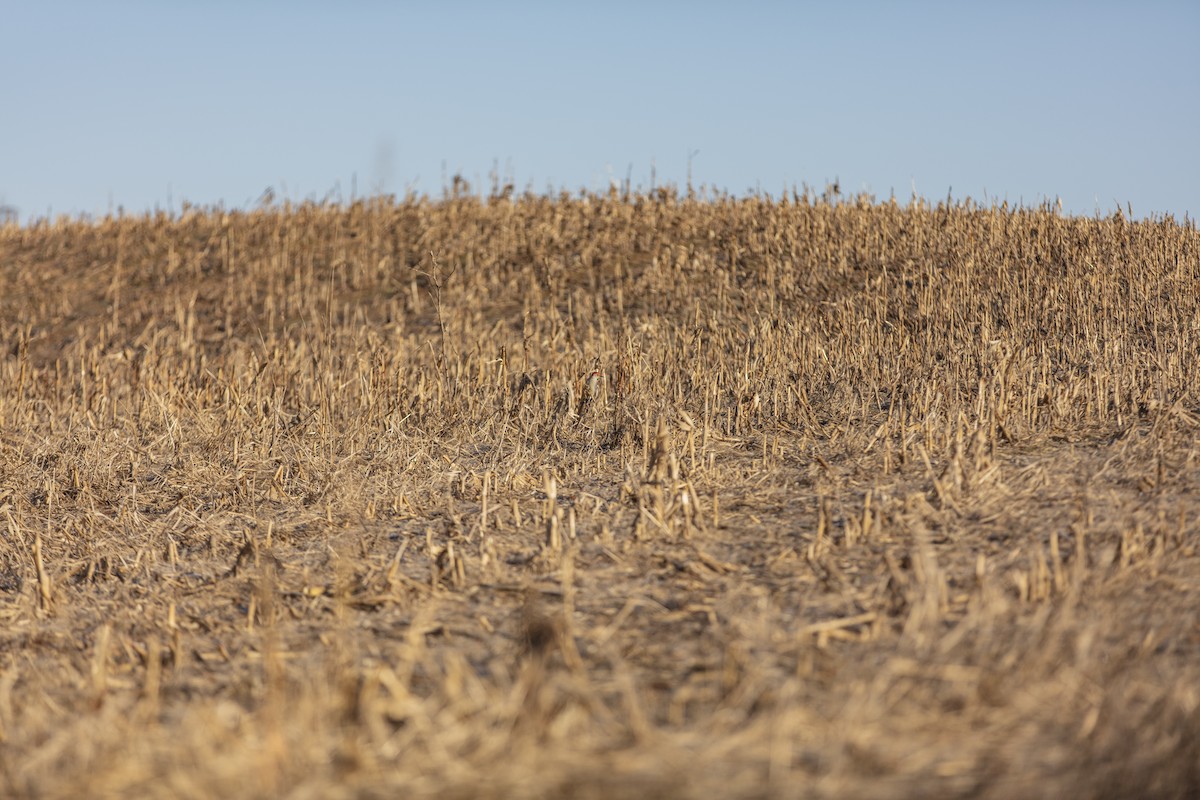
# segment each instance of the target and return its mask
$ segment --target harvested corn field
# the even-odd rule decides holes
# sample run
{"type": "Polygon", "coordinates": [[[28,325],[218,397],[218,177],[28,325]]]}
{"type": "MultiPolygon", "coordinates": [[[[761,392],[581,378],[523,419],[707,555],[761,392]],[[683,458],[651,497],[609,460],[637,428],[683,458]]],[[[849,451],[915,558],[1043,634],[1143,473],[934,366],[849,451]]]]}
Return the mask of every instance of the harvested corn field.
{"type": "Polygon", "coordinates": [[[0,794],[9,797],[487,797],[868,798],[1195,797],[1200,785],[1200,241],[1194,222],[1064,217],[1051,209],[876,203],[868,199],[586,195],[476,197],[460,185],[441,200],[380,198],[346,207],[296,206],[0,227],[0,794]]]}

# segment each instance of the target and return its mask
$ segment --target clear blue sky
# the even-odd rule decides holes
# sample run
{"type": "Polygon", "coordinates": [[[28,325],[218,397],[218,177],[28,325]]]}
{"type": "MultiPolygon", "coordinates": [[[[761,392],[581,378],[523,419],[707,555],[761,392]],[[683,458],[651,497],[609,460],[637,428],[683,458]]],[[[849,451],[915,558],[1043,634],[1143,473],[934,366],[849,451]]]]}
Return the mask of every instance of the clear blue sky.
{"type": "Polygon", "coordinates": [[[1135,214],[1200,215],[1200,2],[713,3],[249,2],[45,2],[0,0],[0,203],[19,209],[21,217],[180,207],[180,202],[246,207],[271,186],[281,199],[413,190],[436,195],[455,172],[484,187],[495,164],[521,188],[601,189],[631,173],[633,185],[685,181],[690,153],[694,181],[738,194],[839,180],[844,191],[908,197],[997,199],[1034,205],[1060,196],[1067,211],[1090,215],[1130,203],[1135,214]]]}

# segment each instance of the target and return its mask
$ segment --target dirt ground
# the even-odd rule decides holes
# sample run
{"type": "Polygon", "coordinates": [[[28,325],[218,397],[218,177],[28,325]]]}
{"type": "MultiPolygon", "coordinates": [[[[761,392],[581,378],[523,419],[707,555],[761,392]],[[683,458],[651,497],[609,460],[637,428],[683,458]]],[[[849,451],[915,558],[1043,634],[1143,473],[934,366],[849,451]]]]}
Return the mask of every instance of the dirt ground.
{"type": "Polygon", "coordinates": [[[0,795],[8,797],[612,797],[877,798],[1196,797],[1200,792],[1200,356],[1200,234],[1171,220],[1076,219],[1041,210],[675,196],[382,199],[345,208],[304,207],[0,227],[0,795]]]}

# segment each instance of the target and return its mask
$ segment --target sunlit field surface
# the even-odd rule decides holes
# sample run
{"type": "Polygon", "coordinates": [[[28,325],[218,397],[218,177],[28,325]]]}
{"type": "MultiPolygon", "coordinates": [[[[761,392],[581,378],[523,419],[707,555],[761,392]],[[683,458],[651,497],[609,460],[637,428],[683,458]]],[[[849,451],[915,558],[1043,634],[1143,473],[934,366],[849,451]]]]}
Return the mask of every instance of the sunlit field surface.
{"type": "Polygon", "coordinates": [[[1200,781],[1200,239],[1193,222],[1063,217],[1053,209],[882,204],[830,194],[773,200],[654,195],[476,196],[460,184],[443,199],[371,200],[347,207],[293,206],[0,227],[0,789],[2,797],[875,798],[1196,797],[1200,781]]]}

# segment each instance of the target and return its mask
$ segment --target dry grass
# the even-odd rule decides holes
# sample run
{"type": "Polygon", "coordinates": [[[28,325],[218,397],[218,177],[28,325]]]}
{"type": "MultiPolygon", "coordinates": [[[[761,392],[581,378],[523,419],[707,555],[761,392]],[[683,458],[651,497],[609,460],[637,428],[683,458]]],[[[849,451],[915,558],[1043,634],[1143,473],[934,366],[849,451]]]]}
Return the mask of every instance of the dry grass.
{"type": "Polygon", "coordinates": [[[363,204],[0,227],[0,794],[9,797],[1064,797],[1195,797],[1200,787],[1200,399],[1200,236],[1192,224],[1065,218],[1050,210],[878,205],[864,201],[592,196],[474,198],[457,189],[446,199],[363,204]]]}

